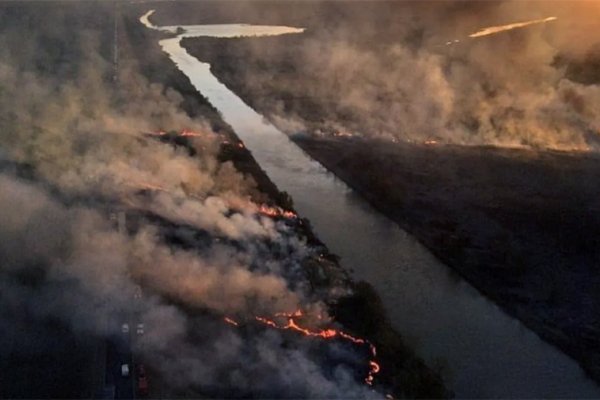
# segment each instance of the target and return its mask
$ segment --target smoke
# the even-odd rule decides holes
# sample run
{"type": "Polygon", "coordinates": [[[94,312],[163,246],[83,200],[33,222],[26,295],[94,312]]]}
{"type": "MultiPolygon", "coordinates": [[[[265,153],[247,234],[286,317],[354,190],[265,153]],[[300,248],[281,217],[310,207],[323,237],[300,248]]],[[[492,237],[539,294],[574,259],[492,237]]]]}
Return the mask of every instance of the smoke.
{"type": "Polygon", "coordinates": [[[344,368],[336,367],[332,377],[324,376],[321,368],[309,355],[314,344],[305,341],[289,347],[278,332],[259,332],[246,339],[214,318],[191,317],[174,304],[211,311],[220,314],[271,315],[280,310],[290,310],[299,306],[301,295],[289,290],[286,280],[275,274],[249,272],[247,265],[240,263],[240,251],[226,246],[213,246],[203,255],[167,247],[149,226],[132,237],[118,232],[96,210],[79,207],[66,208],[36,186],[1,174],[0,215],[1,231],[0,255],[3,261],[0,276],[2,315],[0,323],[9,330],[15,324],[6,314],[26,312],[39,323],[49,319],[59,319],[78,331],[107,336],[117,334],[123,316],[137,312],[146,326],[146,333],[139,344],[139,352],[163,373],[165,379],[176,388],[215,387],[215,393],[260,393],[266,396],[330,397],[369,395],[344,368]],[[132,301],[139,282],[145,287],[143,300],[132,301]],[[16,279],[30,274],[31,280],[16,279]]]}
{"type": "MultiPolygon", "coordinates": [[[[217,55],[198,42],[190,40],[183,43],[196,55],[209,60],[218,76],[240,88],[239,93],[256,108],[273,116],[271,120],[287,132],[310,131],[339,132],[362,136],[421,142],[429,140],[463,144],[536,147],[585,150],[597,149],[599,142],[600,115],[597,107],[599,74],[591,69],[584,84],[572,67],[600,54],[597,37],[600,22],[600,5],[596,2],[543,2],[495,1],[490,2],[378,2],[347,4],[313,5],[313,14],[295,22],[308,28],[304,35],[252,41],[224,42],[217,55]],[[495,34],[477,37],[468,36],[489,27],[512,26],[516,29],[501,29],[495,34]],[[231,60],[244,59],[243,66],[222,65],[222,53],[232,54],[231,60]],[[513,25],[523,21],[544,21],[551,16],[557,18],[547,23],[513,25]],[[296,127],[301,121],[305,128],[296,127]]],[[[265,10],[256,10],[243,16],[231,12],[231,20],[252,21],[265,10]]],[[[288,23],[285,12],[280,9],[277,23],[288,23]]]]}
{"type": "Polygon", "coordinates": [[[337,343],[320,350],[318,343],[291,339],[279,332],[235,330],[221,321],[224,314],[246,318],[302,308],[314,313],[324,313],[323,301],[315,299],[301,264],[315,255],[287,224],[262,216],[252,198],[258,195],[254,181],[218,158],[221,136],[211,131],[209,121],[191,117],[181,111],[182,96],[174,90],[146,81],[133,60],[123,53],[116,86],[112,82],[112,54],[106,44],[112,37],[112,24],[98,22],[111,17],[111,7],[89,3],[58,9],[46,4],[39,10],[27,5],[2,6],[0,15],[5,22],[14,14],[20,16],[0,31],[0,95],[0,145],[3,159],[33,169],[36,180],[27,180],[4,172],[0,176],[0,358],[27,353],[42,353],[51,346],[49,336],[43,344],[29,330],[57,322],[72,331],[104,339],[119,334],[121,323],[134,314],[147,326],[136,353],[157,371],[169,387],[188,393],[232,396],[363,397],[372,395],[344,365],[358,365],[356,352],[337,343]],[[196,153],[161,142],[143,133],[188,129],[200,134],[188,139],[196,153]],[[117,231],[107,212],[114,206],[130,215],[127,231],[117,231]],[[21,24],[23,19],[40,30],[29,39],[21,24]],[[342,362],[324,368],[326,357],[342,362]],[[43,46],[52,40],[56,55],[43,46]],[[145,293],[141,299],[136,298],[140,285],[145,293]],[[177,240],[190,246],[176,246],[177,240]]]}
{"type": "MultiPolygon", "coordinates": [[[[102,303],[102,299],[112,299],[106,305],[110,310],[96,310],[107,315],[118,309],[126,311],[134,293],[134,281],[143,281],[150,288],[169,297],[174,297],[188,304],[222,313],[273,313],[280,310],[293,309],[299,306],[299,297],[287,288],[285,280],[276,275],[250,272],[240,260],[240,251],[227,246],[213,247],[200,257],[193,252],[169,248],[150,225],[132,236],[117,232],[107,219],[94,210],[76,207],[66,208],[50,198],[42,190],[4,175],[0,179],[4,189],[1,198],[3,237],[2,243],[3,271],[10,273],[24,269],[29,265],[50,264],[45,271],[49,280],[75,279],[91,304],[102,303]],[[17,252],[16,248],[25,248],[30,252],[17,252]]],[[[99,321],[89,309],[85,309],[82,316],[73,317],[90,322],[99,321]]],[[[51,304],[57,304],[62,296],[48,296],[51,304]]],[[[68,299],[63,306],[70,304],[68,299]]]]}

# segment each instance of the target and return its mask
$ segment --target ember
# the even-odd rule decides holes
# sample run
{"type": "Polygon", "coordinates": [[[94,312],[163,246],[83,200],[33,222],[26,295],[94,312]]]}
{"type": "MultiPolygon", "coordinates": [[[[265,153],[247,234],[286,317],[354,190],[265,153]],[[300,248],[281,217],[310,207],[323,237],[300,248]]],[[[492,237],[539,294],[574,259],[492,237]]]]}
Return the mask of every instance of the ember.
{"type": "Polygon", "coordinates": [[[153,132],[148,132],[147,135],[156,136],[164,136],[168,134],[184,137],[201,137],[206,135],[203,133],[195,132],[184,128],[178,133],[175,131],[169,131],[169,132],[162,130],[163,129],[153,132]]]}

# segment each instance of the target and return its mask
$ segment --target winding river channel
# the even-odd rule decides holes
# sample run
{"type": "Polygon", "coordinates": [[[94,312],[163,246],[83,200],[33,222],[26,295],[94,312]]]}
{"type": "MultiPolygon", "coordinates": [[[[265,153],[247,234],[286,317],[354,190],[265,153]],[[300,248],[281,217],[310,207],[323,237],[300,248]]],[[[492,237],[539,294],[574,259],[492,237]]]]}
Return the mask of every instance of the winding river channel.
{"type": "Polygon", "coordinates": [[[600,388],[586,376],[576,362],[539,338],[516,319],[509,316],[442,264],[412,237],[374,209],[347,186],[310,157],[218,80],[210,71],[210,65],[191,56],[179,43],[182,37],[209,37],[232,38],[242,36],[260,36],[302,33],[303,29],[278,26],[259,26],[240,24],[156,27],[149,20],[152,10],[139,19],[147,27],[180,35],[160,41],[161,47],[192,83],[219,111],[277,186],[291,195],[298,213],[310,220],[316,233],[332,252],[340,256],[342,265],[353,272],[353,277],[371,283],[381,297],[394,326],[430,365],[443,365],[444,378],[457,397],[498,398],[600,398],[600,388]]]}

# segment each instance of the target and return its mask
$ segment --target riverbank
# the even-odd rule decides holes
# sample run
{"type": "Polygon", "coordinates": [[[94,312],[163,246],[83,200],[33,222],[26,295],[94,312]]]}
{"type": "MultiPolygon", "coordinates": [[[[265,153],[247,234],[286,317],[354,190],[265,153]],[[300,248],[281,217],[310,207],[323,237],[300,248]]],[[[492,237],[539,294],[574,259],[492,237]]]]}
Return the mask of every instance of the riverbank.
{"type": "Polygon", "coordinates": [[[440,260],[454,269],[476,288],[547,341],[555,345],[578,362],[596,382],[600,382],[599,323],[596,317],[600,309],[598,258],[598,192],[592,183],[598,178],[597,158],[578,153],[543,152],[483,147],[436,146],[435,140],[429,144],[394,143],[355,139],[337,140],[331,134],[345,135],[336,128],[336,122],[359,131],[368,129],[370,122],[356,120],[356,114],[335,105],[335,99],[341,95],[335,88],[335,79],[322,83],[331,88],[331,97],[321,96],[317,71],[307,70],[297,56],[319,39],[321,33],[309,30],[302,38],[293,36],[262,39],[262,46],[253,46],[247,41],[225,41],[217,39],[186,39],[183,44],[192,54],[211,65],[211,71],[248,104],[286,132],[302,129],[309,134],[293,138],[297,144],[422,243],[440,260]],[[301,90],[297,87],[299,81],[307,83],[301,90]]]}
{"type": "Polygon", "coordinates": [[[577,360],[587,373],[598,382],[600,378],[600,328],[596,317],[600,309],[600,275],[597,267],[600,224],[596,200],[600,194],[597,188],[589,183],[600,179],[600,159],[593,155],[475,147],[398,144],[350,139],[324,139],[302,136],[295,141],[307,152],[346,182],[378,209],[416,237],[440,259],[455,270],[475,287],[521,321],[540,336],[577,360]]]}
{"type": "MultiPolygon", "coordinates": [[[[447,397],[449,394],[444,387],[439,375],[428,369],[403,342],[401,336],[392,329],[379,300],[372,288],[368,284],[351,282],[336,260],[313,233],[307,220],[303,220],[293,226],[300,238],[305,238],[310,246],[320,248],[322,256],[319,260],[313,260],[306,267],[315,270],[313,281],[315,286],[329,285],[333,282],[342,283],[353,290],[354,294],[344,298],[334,304],[329,304],[330,311],[338,323],[351,329],[356,334],[369,339],[378,349],[377,359],[381,366],[381,372],[376,379],[376,386],[385,390],[389,389],[394,395],[412,397],[447,397]],[[315,278],[324,272],[327,279],[321,279],[319,283],[315,278]]],[[[253,197],[256,202],[264,202],[289,210],[293,210],[293,205],[289,196],[279,191],[245,148],[239,145],[239,138],[214,114],[211,118],[211,125],[222,127],[222,131],[227,135],[231,144],[225,147],[220,156],[221,161],[232,161],[236,169],[253,178],[257,184],[257,192],[253,197]]],[[[185,76],[178,72],[170,73],[176,67],[160,49],[157,42],[157,33],[146,30],[139,23],[139,29],[130,18],[126,23],[131,36],[136,38],[131,47],[141,49],[136,55],[140,64],[145,65],[150,62],[154,67],[153,71],[165,71],[161,74],[146,73],[146,77],[152,81],[174,88],[193,99],[195,90],[185,76]]],[[[201,96],[197,95],[197,104],[204,104],[201,96]]],[[[189,112],[194,112],[193,106],[189,112]]]]}

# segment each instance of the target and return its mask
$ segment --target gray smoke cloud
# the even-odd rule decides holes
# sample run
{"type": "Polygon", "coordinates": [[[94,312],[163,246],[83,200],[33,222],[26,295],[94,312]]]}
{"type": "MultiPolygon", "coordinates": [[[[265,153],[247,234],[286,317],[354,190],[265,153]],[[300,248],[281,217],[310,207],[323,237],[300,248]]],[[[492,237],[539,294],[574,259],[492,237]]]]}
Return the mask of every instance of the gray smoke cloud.
{"type": "MultiPolygon", "coordinates": [[[[270,115],[270,119],[289,134],[303,131],[344,134],[421,142],[429,140],[463,144],[536,147],[584,150],[597,149],[600,137],[598,73],[589,72],[584,83],[573,67],[599,56],[598,32],[600,9],[597,2],[573,1],[525,2],[519,1],[457,2],[378,2],[314,4],[294,20],[281,9],[269,18],[279,23],[295,23],[308,29],[304,35],[254,41],[222,42],[225,50],[213,55],[209,46],[190,40],[186,44],[194,54],[211,61],[217,75],[239,89],[239,93],[256,108],[270,115]],[[484,27],[545,18],[554,15],[556,20],[483,37],[469,38],[470,34],[484,27]],[[219,61],[223,54],[230,54],[229,65],[219,61]],[[244,59],[243,64],[234,64],[237,59],[244,59]]],[[[240,15],[231,10],[227,21],[253,21],[270,13],[256,6],[240,15]]]]}
{"type": "Polygon", "coordinates": [[[159,369],[172,386],[183,389],[198,386],[216,386],[217,393],[227,390],[236,393],[254,392],[275,396],[327,397],[372,396],[372,392],[360,386],[346,369],[338,367],[331,377],[325,377],[316,361],[308,356],[312,342],[301,342],[296,346],[284,345],[280,332],[260,332],[247,339],[214,318],[192,317],[163,299],[168,298],[195,308],[232,315],[271,315],[276,311],[298,308],[301,296],[289,290],[286,280],[279,275],[249,272],[247,265],[239,262],[239,252],[225,246],[212,248],[204,255],[167,247],[149,227],[132,236],[120,233],[96,210],[79,207],[65,207],[51,198],[44,190],[7,175],[0,175],[0,218],[1,226],[0,255],[3,262],[0,271],[0,303],[5,314],[0,319],[3,327],[11,328],[15,323],[5,315],[25,309],[39,323],[51,319],[59,319],[77,331],[107,336],[118,334],[123,315],[138,312],[147,330],[139,344],[140,355],[159,369]],[[146,289],[143,300],[132,302],[139,283],[146,289]],[[16,276],[31,275],[34,281],[19,282],[16,276]],[[193,339],[193,329],[202,332],[203,337],[193,339]]]}
{"type": "MultiPolygon", "coordinates": [[[[315,313],[327,313],[321,299],[315,299],[301,265],[315,253],[284,223],[262,216],[252,198],[257,195],[255,183],[229,163],[218,160],[220,138],[201,117],[192,119],[179,108],[184,98],[175,91],[146,81],[134,61],[123,56],[116,89],[111,82],[112,68],[105,40],[112,35],[112,24],[97,22],[110,14],[111,8],[91,3],[60,9],[45,5],[40,8],[13,6],[0,9],[1,21],[8,21],[0,34],[0,81],[0,147],[3,160],[33,168],[37,180],[27,180],[6,172],[0,175],[0,355],[42,351],[36,347],[50,346],[26,331],[56,321],[72,330],[107,339],[119,333],[124,316],[136,313],[147,327],[138,349],[139,356],[159,371],[163,380],[182,393],[312,397],[368,397],[375,394],[356,381],[351,368],[340,366],[324,369],[317,351],[319,343],[286,338],[281,332],[256,328],[252,335],[233,328],[221,321],[225,314],[241,319],[303,308],[315,313]],[[145,137],[144,132],[187,129],[202,134],[189,140],[197,154],[145,137]],[[111,203],[128,212],[137,226],[129,232],[118,231],[106,215],[111,203]],[[175,247],[164,238],[171,233],[185,238],[193,248],[175,247]],[[23,17],[38,29],[28,40],[21,25],[23,17]],[[163,219],[169,224],[153,223],[139,215],[163,219]],[[140,284],[145,296],[133,302],[140,284]],[[57,55],[43,46],[52,40],[57,55]],[[19,17],[11,22],[11,12],[19,17]]],[[[336,343],[328,351],[359,365],[355,351],[336,343]]]]}

